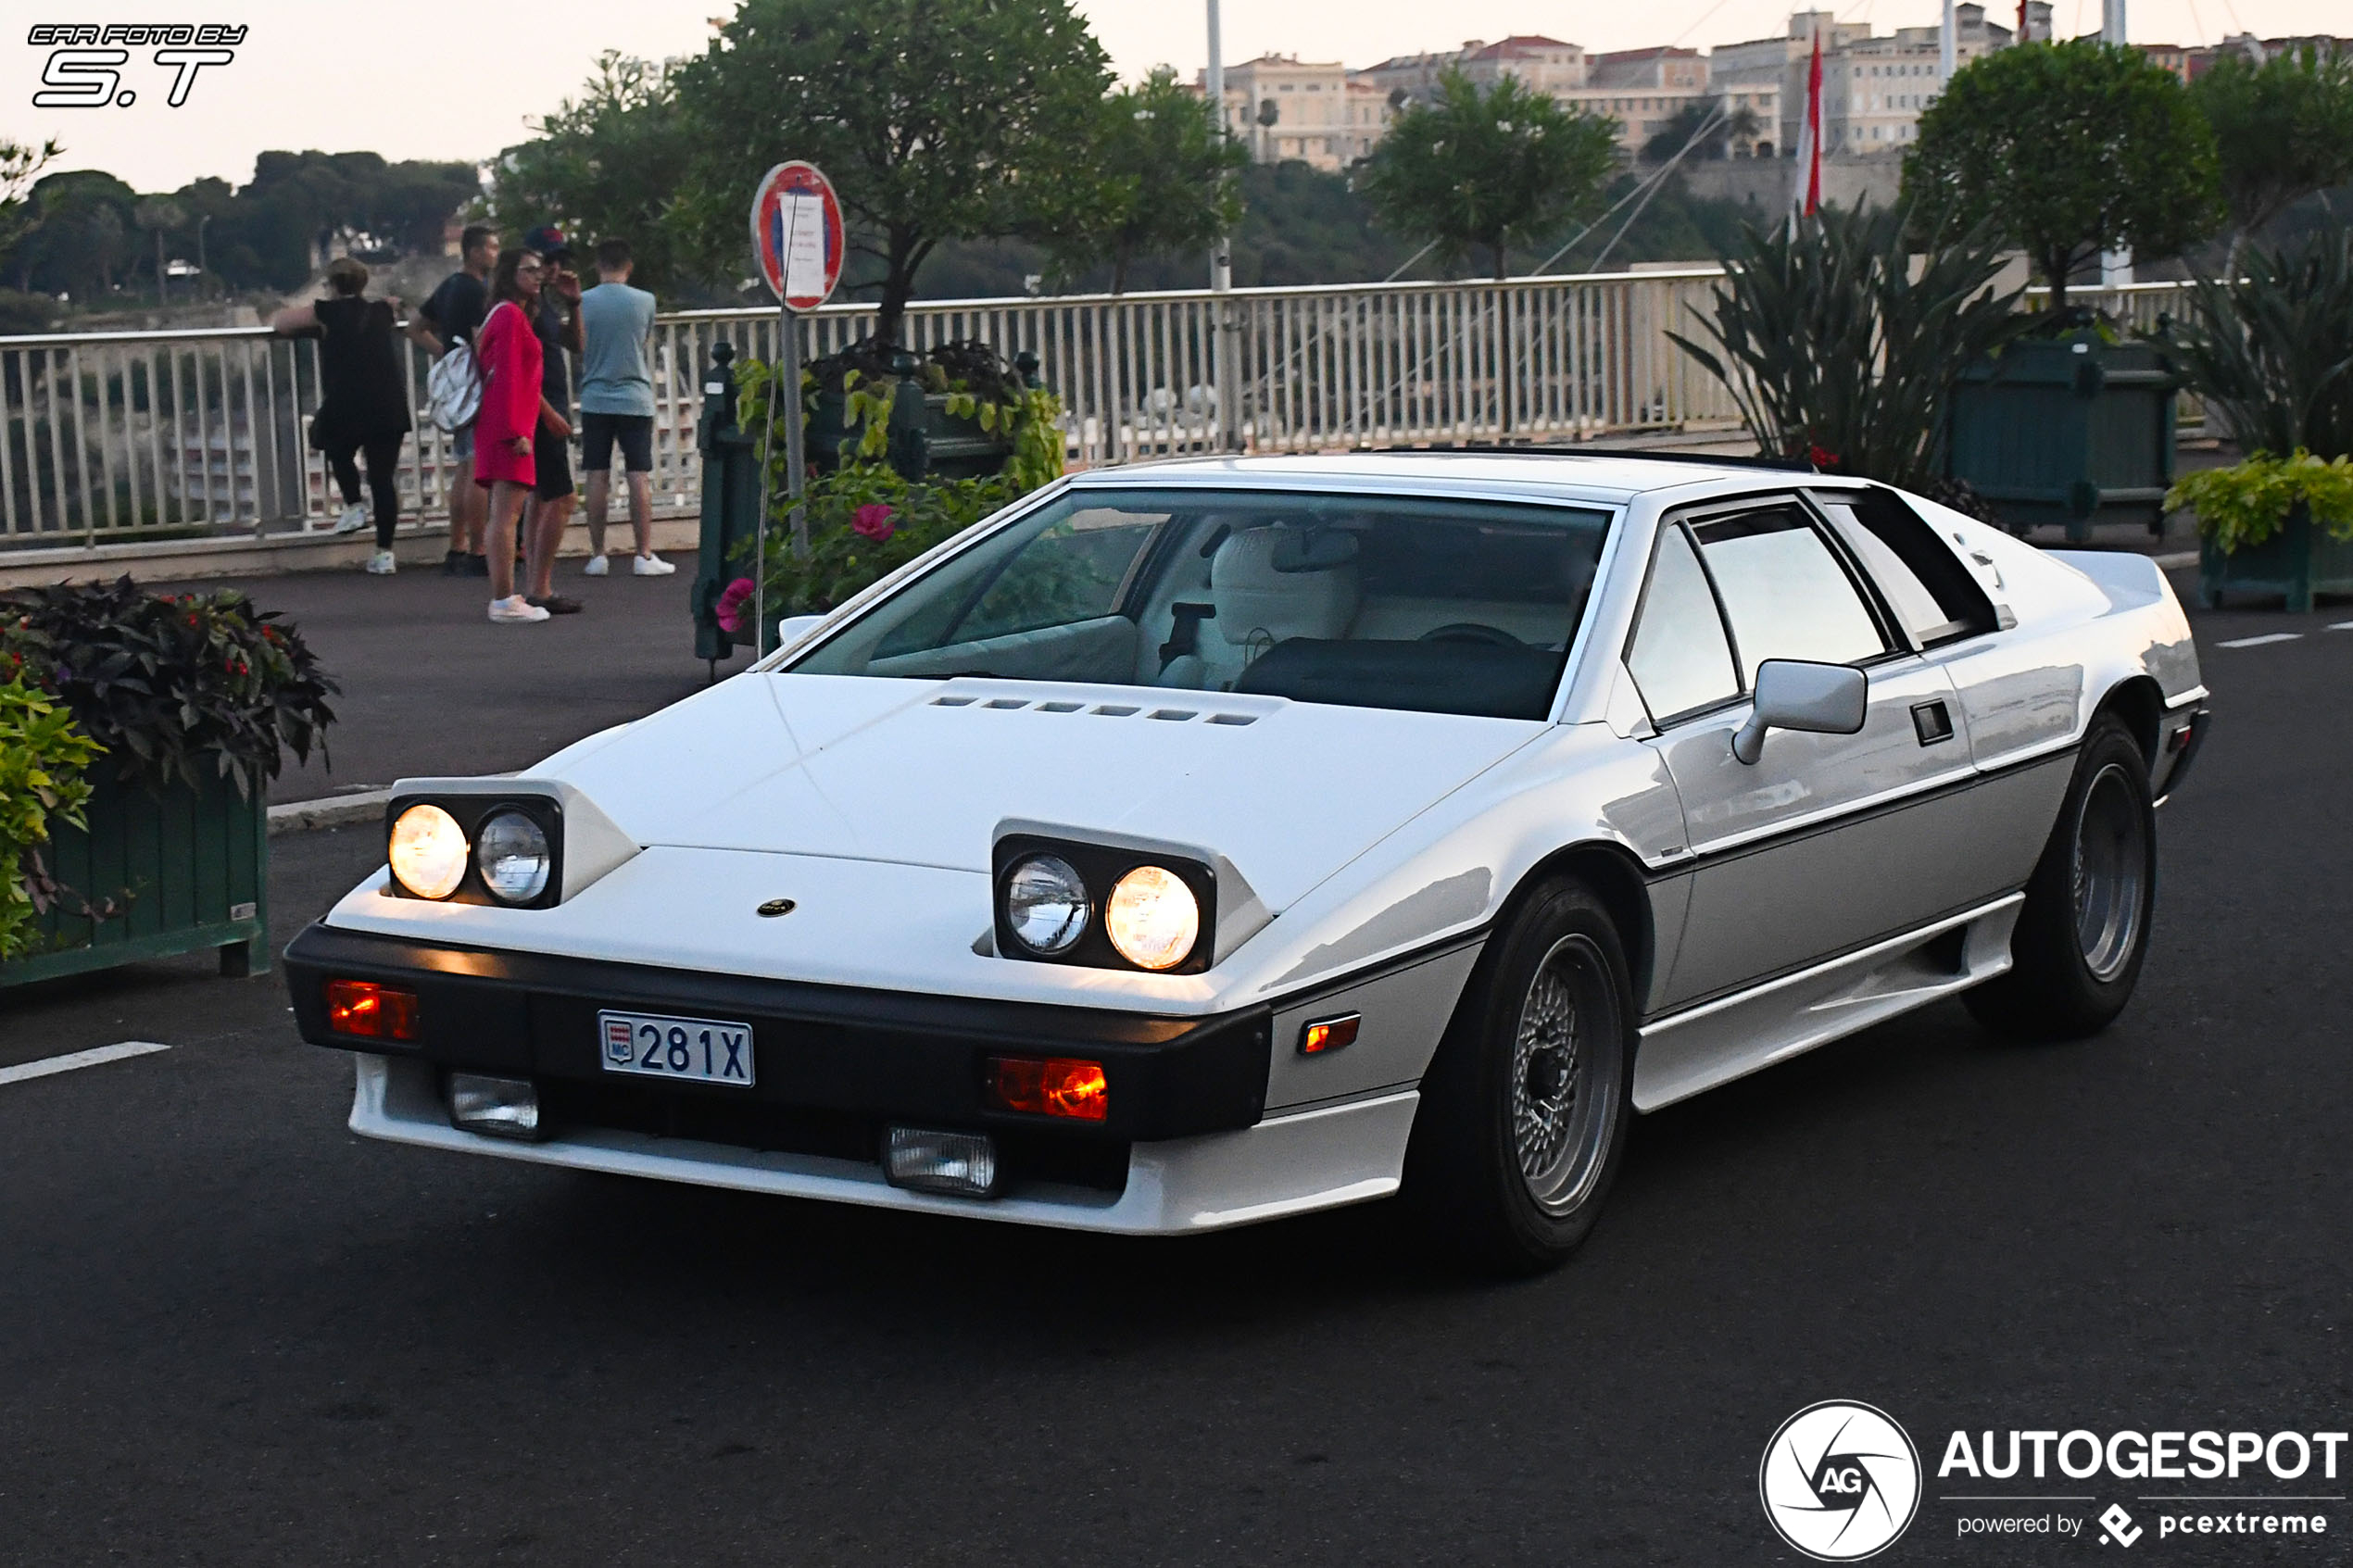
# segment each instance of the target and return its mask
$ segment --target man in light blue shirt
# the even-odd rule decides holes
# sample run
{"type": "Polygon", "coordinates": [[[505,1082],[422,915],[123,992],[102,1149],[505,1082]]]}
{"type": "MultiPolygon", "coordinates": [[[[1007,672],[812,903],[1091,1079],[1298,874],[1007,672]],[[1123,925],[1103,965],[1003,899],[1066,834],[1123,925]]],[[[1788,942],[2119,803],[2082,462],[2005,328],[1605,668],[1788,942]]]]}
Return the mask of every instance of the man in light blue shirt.
{"type": "Polygon", "coordinates": [[[662,576],[675,572],[674,565],[652,554],[650,540],[650,478],[655,403],[648,361],[648,341],[657,310],[652,294],[628,285],[633,257],[626,241],[607,238],[597,246],[598,285],[582,294],[578,308],[584,334],[579,392],[591,551],[585,574],[607,575],[606,530],[612,448],[619,445],[625,468],[635,550],[631,570],[637,576],[662,576]]]}

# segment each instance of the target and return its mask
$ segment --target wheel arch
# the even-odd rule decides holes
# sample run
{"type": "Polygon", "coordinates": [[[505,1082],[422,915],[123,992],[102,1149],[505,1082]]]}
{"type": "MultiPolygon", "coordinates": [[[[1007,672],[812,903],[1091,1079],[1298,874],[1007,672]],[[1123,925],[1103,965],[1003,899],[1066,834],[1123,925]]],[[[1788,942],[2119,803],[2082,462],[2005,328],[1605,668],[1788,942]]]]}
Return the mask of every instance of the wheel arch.
{"type": "Polygon", "coordinates": [[[1535,891],[1550,880],[1569,876],[1591,887],[1616,924],[1628,963],[1637,1010],[1650,993],[1657,944],[1645,875],[1639,861],[1625,847],[1605,840],[1588,840],[1566,846],[1537,861],[1521,876],[1497,913],[1495,928],[1503,929],[1535,891]]]}
{"type": "Polygon", "coordinates": [[[2154,769],[2159,754],[2161,721],[2166,709],[2164,694],[2157,680],[2145,673],[2134,673],[2115,684],[2102,698],[2093,716],[2095,721],[2103,714],[2114,714],[2126,724],[2147,764],[2154,769]]]}

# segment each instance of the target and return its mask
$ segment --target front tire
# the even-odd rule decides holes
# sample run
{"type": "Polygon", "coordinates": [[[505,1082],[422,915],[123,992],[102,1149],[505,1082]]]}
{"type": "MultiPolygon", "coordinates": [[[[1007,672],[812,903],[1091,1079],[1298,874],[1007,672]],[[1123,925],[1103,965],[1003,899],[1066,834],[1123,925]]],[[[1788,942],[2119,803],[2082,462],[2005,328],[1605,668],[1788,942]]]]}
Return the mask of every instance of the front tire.
{"type": "Polygon", "coordinates": [[[1511,1273],[1535,1273],[1559,1264],[1581,1243],[1595,1223],[1621,1160],[1630,1121],[1634,1004],[1622,942],[1604,905],[1581,884],[1561,879],[1539,887],[1491,941],[1427,1076],[1405,1163],[1404,1197],[1439,1240],[1482,1268],[1511,1273]]]}
{"type": "Polygon", "coordinates": [[[2013,967],[2008,972],[1966,994],[1964,1000],[1982,1025],[2022,1038],[2059,1040],[2087,1037],[2108,1027],[2130,999],[2145,960],[2153,916],[2156,883],[2156,833],[2147,759],[2122,721],[2109,713],[2095,719],[2050,840],[2028,885],[2012,943],[2013,967]]]}

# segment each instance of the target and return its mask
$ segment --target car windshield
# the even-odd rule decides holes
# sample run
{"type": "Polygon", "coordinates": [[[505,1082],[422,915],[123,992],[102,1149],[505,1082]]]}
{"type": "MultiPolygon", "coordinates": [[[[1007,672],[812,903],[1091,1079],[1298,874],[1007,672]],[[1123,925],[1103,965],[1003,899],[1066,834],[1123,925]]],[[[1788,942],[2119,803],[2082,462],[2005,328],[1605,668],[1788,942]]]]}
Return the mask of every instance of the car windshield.
{"type": "Polygon", "coordinates": [[[1353,495],[1089,488],[1074,490],[906,584],[790,666],[795,672],[929,678],[964,675],[1262,694],[1319,703],[1537,720],[1547,718],[1595,576],[1609,511],[1569,507],[1353,495]]]}

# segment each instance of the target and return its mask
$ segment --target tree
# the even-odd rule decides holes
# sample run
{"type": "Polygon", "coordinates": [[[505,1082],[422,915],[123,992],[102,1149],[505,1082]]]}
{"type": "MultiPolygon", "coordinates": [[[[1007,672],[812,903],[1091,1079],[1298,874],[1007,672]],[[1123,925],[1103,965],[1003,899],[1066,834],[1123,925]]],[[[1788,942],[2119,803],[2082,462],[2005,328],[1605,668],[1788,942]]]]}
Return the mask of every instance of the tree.
{"type": "Polygon", "coordinates": [[[1616,160],[1614,121],[1568,111],[1508,75],[1485,92],[1459,71],[1448,72],[1432,102],[1408,107],[1365,165],[1357,187],[1369,198],[1385,226],[1431,241],[1447,262],[1483,252],[1498,279],[1505,275],[1508,248],[1533,244],[1592,207],[1616,160]]]}
{"type": "Polygon", "coordinates": [[[1730,107],[1719,97],[1687,102],[1667,123],[1666,127],[1644,144],[1642,156],[1645,162],[1665,163],[1682,152],[1687,144],[1693,144],[1691,158],[1722,159],[1736,146],[1745,149],[1759,134],[1763,124],[1754,109],[1746,106],[1730,107]]]}
{"type": "Polygon", "coordinates": [[[1250,161],[1246,148],[1227,137],[1204,100],[1179,83],[1173,69],[1158,67],[1140,86],[1115,92],[1101,100],[1098,130],[1086,140],[1087,154],[1070,158],[1055,198],[1046,201],[1033,234],[1053,257],[1060,278],[1074,278],[1104,259],[1112,266],[1111,292],[1125,292],[1131,268],[1139,258],[1189,250],[1204,251],[1240,220],[1238,175],[1250,161]]]}
{"type": "Polygon", "coordinates": [[[2190,86],[2190,97],[2211,125],[2218,151],[2222,190],[2233,230],[2231,254],[2233,261],[2243,242],[2302,196],[2353,180],[2353,56],[2305,48],[2282,51],[2259,66],[2236,52],[2224,54],[2190,86]]]}
{"type": "Polygon", "coordinates": [[[705,54],[685,66],[677,84],[691,138],[692,163],[682,219],[704,267],[739,266],[747,246],[744,215],[756,180],[773,164],[795,157],[814,162],[833,180],[853,229],[852,245],[881,262],[879,336],[895,344],[921,265],[942,240],[1011,235],[1024,229],[1058,164],[1083,155],[1110,77],[1103,50],[1066,0],[746,0],[705,54]]]}
{"type": "Polygon", "coordinates": [[[38,146],[20,144],[0,137],[0,257],[6,257],[35,219],[29,195],[43,169],[64,151],[55,139],[38,146]]]}
{"type": "Polygon", "coordinates": [[[2220,212],[2215,138],[2176,76],[2128,47],[2081,38],[2064,43],[2021,44],[1992,53],[1957,71],[1919,121],[1918,140],[1904,160],[1903,193],[1917,222],[1930,227],[1969,228],[1990,220],[2022,249],[2052,290],[2053,308],[2064,308],[2070,273],[2104,250],[2126,248],[2151,258],[2174,255],[2209,232],[2220,212]]]}
{"type": "Polygon", "coordinates": [[[69,295],[77,305],[101,299],[112,292],[118,274],[135,262],[132,215],[136,194],[120,179],[96,170],[77,170],[47,175],[33,184],[30,199],[31,222],[9,261],[19,288],[69,295]]]}
{"type": "MultiPolygon", "coordinates": [[[[598,73],[578,101],[569,99],[540,123],[538,137],[507,151],[500,159],[492,208],[501,227],[517,233],[547,221],[556,223],[585,245],[607,238],[625,238],[633,247],[633,282],[659,292],[673,287],[691,268],[682,265],[678,227],[673,220],[679,193],[688,177],[691,144],[671,68],[608,51],[598,59],[598,73]]],[[[741,275],[739,256],[731,275],[741,275]]]]}

